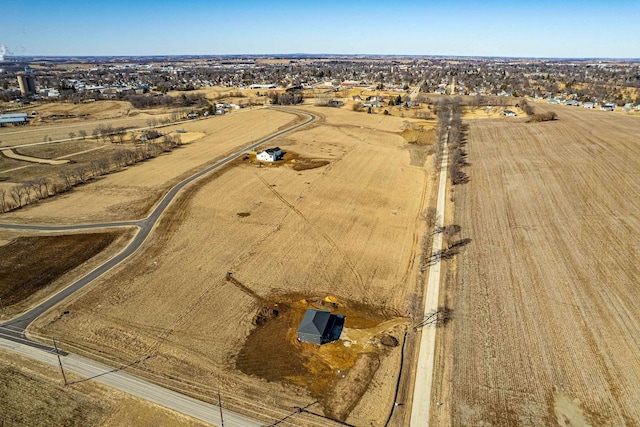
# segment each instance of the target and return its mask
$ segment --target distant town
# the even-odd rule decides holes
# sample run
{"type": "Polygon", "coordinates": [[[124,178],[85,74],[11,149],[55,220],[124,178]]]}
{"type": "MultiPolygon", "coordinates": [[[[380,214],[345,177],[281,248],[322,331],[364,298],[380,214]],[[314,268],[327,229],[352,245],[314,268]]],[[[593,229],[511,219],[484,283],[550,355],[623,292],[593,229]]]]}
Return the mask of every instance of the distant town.
{"type": "MultiPolygon", "coordinates": [[[[8,57],[0,65],[0,99],[2,112],[10,111],[13,104],[27,104],[33,101],[67,100],[77,102],[105,99],[131,101],[133,105],[142,108],[176,101],[160,97],[170,91],[188,91],[210,87],[231,87],[263,90],[263,97],[273,90],[285,89],[290,93],[306,93],[331,89],[337,92],[359,87],[402,93],[418,85],[422,97],[430,93],[478,96],[478,105],[483,103],[482,97],[528,97],[590,108],[614,109],[620,107],[628,110],[640,108],[640,61],[626,60],[578,60],[417,57],[288,55],[281,56],[157,57],[82,57],[78,58],[8,57]]],[[[195,96],[189,99],[183,98],[181,106],[197,105],[201,99],[195,96]]],[[[285,99],[277,103],[295,103],[292,96],[289,102],[285,99]]]]}

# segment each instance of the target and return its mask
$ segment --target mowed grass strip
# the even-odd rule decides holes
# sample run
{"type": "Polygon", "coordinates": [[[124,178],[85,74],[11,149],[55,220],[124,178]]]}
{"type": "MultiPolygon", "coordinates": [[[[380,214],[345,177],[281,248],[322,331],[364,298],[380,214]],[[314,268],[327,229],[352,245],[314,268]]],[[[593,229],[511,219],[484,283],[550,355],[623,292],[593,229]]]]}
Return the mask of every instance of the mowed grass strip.
{"type": "Polygon", "coordinates": [[[92,233],[55,236],[37,236],[21,237],[16,239],[7,245],[0,247],[0,297],[6,307],[20,302],[51,283],[67,272],[78,266],[103,250],[118,236],[114,233],[92,233]]]}

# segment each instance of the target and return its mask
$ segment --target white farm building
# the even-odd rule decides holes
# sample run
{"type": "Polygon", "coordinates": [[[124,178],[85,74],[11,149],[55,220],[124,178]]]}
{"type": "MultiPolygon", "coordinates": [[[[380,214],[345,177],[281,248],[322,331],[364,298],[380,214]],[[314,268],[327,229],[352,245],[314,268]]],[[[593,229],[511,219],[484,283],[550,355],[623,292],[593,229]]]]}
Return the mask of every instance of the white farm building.
{"type": "Polygon", "coordinates": [[[260,152],[256,156],[257,160],[260,161],[274,162],[278,160],[282,157],[283,153],[279,147],[273,147],[275,148],[270,148],[260,152]]]}

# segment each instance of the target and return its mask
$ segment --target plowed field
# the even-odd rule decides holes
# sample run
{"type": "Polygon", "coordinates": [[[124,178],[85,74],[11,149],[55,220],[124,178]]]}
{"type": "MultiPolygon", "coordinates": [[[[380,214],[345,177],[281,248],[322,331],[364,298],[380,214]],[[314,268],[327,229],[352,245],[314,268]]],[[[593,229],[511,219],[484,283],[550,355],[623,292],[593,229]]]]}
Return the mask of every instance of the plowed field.
{"type": "MultiPolygon", "coordinates": [[[[146,358],[133,369],[145,369],[198,385],[200,394],[220,387],[229,405],[242,412],[254,410],[271,422],[290,414],[292,407],[310,405],[309,410],[362,425],[377,425],[390,411],[398,372],[402,331],[406,324],[406,304],[415,287],[424,223],[421,217],[431,186],[430,162],[414,166],[405,140],[398,135],[405,120],[393,116],[375,122],[366,114],[335,112],[331,109],[314,109],[328,119],[269,143],[314,163],[315,168],[296,168],[294,163],[272,165],[254,164],[248,155],[198,183],[179,201],[175,202],[145,246],[122,267],[96,281],[84,295],[64,303],[36,322],[40,333],[62,335],[73,344],[105,353],[123,362],[146,358]],[[305,308],[322,306],[346,314],[345,333],[349,342],[338,341],[321,347],[297,342],[295,330],[305,308]],[[258,312],[273,315],[276,309],[279,317],[257,320],[258,312]],[[59,310],[69,310],[70,314],[59,319],[59,310]],[[338,124],[350,118],[357,126],[338,124]]],[[[238,138],[246,138],[251,126],[237,129],[238,138]]]]}
{"type": "Polygon", "coordinates": [[[457,280],[447,285],[447,297],[456,315],[445,338],[450,351],[444,356],[451,371],[433,397],[432,416],[439,425],[638,425],[640,421],[640,318],[639,280],[640,237],[640,119],[603,112],[536,105],[536,109],[557,111],[559,121],[533,124],[518,120],[470,120],[468,139],[469,183],[456,188],[455,222],[461,226],[463,237],[473,239],[457,260],[457,280]]]}

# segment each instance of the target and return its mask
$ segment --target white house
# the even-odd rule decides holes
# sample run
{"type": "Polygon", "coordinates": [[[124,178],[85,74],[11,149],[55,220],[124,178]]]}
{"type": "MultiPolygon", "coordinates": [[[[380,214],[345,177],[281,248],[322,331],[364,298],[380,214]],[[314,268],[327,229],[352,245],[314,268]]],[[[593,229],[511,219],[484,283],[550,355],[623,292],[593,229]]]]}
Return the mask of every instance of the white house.
{"type": "Polygon", "coordinates": [[[275,148],[270,148],[258,153],[257,154],[256,158],[260,161],[274,162],[278,160],[282,157],[283,153],[279,147],[273,147],[275,148]]]}
{"type": "Polygon", "coordinates": [[[513,117],[517,116],[516,112],[515,112],[511,110],[504,110],[500,113],[503,115],[509,117],[513,117]]]}
{"type": "Polygon", "coordinates": [[[587,102],[583,103],[583,108],[588,109],[593,109],[595,107],[595,103],[591,102],[587,102]]]}

